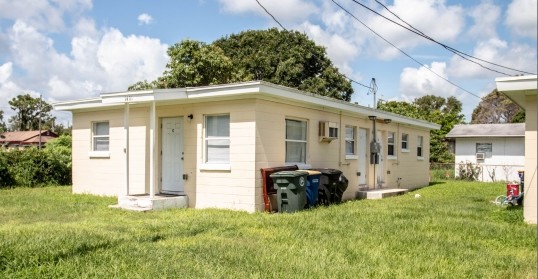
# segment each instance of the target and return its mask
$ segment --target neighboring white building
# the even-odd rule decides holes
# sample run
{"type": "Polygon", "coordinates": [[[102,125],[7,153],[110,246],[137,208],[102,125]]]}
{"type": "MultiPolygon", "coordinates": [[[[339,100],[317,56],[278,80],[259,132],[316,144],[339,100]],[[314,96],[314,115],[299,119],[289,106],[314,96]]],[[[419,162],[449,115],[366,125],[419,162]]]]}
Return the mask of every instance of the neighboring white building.
{"type": "Polygon", "coordinates": [[[471,163],[480,166],[481,170],[479,180],[487,182],[497,181],[514,182],[519,182],[518,171],[524,170],[525,154],[525,123],[518,123],[514,124],[472,124],[456,125],[445,137],[455,140],[455,168],[456,176],[458,176],[458,170],[461,164],[471,163]]]}

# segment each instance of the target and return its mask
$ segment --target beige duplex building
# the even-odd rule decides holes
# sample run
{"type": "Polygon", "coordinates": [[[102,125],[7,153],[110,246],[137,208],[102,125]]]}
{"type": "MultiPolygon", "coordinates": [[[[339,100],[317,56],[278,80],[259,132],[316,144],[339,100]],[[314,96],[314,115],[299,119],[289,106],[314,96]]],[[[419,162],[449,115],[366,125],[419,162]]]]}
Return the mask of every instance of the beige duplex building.
{"type": "Polygon", "coordinates": [[[135,196],[147,196],[154,199],[163,194],[185,197],[185,205],[194,208],[224,208],[251,212],[264,210],[261,168],[291,165],[306,165],[316,168],[331,168],[341,170],[350,182],[343,199],[354,199],[358,188],[400,188],[411,189],[426,186],[429,182],[429,131],[440,127],[436,124],[410,118],[261,81],[250,82],[202,87],[121,92],[101,94],[98,98],[63,102],[54,104],[56,110],[71,111],[73,116],[73,192],[118,196],[119,200],[135,196]]]}
{"type": "Polygon", "coordinates": [[[527,76],[505,77],[496,79],[497,90],[503,93],[509,98],[525,110],[526,121],[525,122],[525,150],[524,183],[524,199],[523,204],[525,221],[533,224],[537,224],[537,195],[537,162],[538,158],[537,153],[537,128],[538,124],[537,117],[538,113],[537,84],[537,75],[529,75],[527,76]]]}

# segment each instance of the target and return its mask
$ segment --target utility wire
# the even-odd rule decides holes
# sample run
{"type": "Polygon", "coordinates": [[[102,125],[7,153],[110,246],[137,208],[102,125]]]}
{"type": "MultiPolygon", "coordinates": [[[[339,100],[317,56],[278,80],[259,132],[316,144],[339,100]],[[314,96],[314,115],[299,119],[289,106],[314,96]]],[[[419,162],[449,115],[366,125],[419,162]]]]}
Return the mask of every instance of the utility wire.
{"type": "MultiPolygon", "coordinates": [[[[271,13],[257,0],[255,0],[258,4],[273,20],[284,30],[289,32],[290,31],[286,29],[271,13]]],[[[371,87],[356,81],[350,78],[343,74],[342,74],[344,77],[353,83],[355,83],[366,88],[371,89],[371,87]]],[[[315,53],[312,53],[313,56],[316,56],[315,53]]]]}
{"type": "Polygon", "coordinates": [[[389,41],[372,29],[350,12],[334,0],[331,0],[331,1],[361,24],[386,42],[398,50],[403,54],[418,64],[422,66],[440,78],[469,94],[476,97],[480,99],[482,99],[482,98],[475,94],[465,89],[435,72],[428,66],[417,60],[389,41]]]}
{"type": "Polygon", "coordinates": [[[535,73],[525,72],[527,71],[520,70],[505,66],[492,62],[479,58],[458,50],[454,48],[440,42],[427,35],[404,20],[382,3],[380,1],[376,0],[375,1],[390,13],[404,23],[409,27],[404,26],[401,24],[383,15],[361,3],[357,1],[353,0],[352,1],[361,6],[381,17],[409,31],[418,35],[439,45],[463,59],[475,64],[485,69],[501,74],[508,76],[512,76],[511,75],[488,67],[468,58],[470,58],[502,68],[511,70],[522,73],[535,75],[535,73]]]}

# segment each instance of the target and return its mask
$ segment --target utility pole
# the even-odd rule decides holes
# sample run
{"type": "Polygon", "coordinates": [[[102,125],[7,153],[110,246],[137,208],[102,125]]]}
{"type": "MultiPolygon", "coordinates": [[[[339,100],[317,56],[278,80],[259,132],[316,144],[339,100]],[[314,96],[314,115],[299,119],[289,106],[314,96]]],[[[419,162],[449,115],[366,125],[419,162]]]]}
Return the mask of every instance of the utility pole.
{"type": "Polygon", "coordinates": [[[39,143],[38,148],[41,149],[42,142],[41,133],[41,120],[42,102],[42,96],[40,93],[39,105],[38,120],[39,138],[39,143]]]}

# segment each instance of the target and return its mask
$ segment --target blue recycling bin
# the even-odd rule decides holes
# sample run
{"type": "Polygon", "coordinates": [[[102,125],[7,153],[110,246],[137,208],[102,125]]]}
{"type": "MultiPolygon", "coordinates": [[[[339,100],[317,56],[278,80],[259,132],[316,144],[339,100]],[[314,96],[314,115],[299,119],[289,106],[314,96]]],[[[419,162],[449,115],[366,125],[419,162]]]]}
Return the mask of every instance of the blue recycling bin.
{"type": "Polygon", "coordinates": [[[307,180],[306,192],[306,196],[308,204],[309,207],[313,207],[317,204],[318,196],[319,185],[320,183],[321,172],[312,170],[301,170],[308,173],[307,180]]]}

